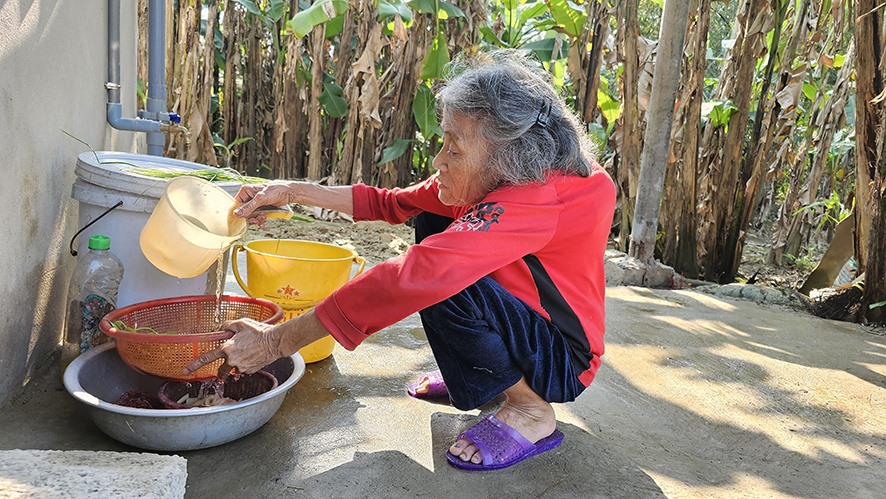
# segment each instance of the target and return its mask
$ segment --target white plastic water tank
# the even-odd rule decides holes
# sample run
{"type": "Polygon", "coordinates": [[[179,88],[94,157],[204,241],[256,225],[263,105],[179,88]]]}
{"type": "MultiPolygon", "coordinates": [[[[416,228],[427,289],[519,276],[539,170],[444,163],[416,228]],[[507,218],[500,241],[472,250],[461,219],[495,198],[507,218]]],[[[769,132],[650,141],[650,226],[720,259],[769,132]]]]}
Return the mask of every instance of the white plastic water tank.
{"type": "MultiPolygon", "coordinates": [[[[120,285],[117,306],[121,307],[131,304],[160,298],[215,293],[215,265],[206,273],[195,278],[181,279],[166,274],[154,267],[143,255],[139,243],[140,234],[164,190],[168,180],[140,175],[130,171],[133,167],[142,168],[178,170],[195,170],[209,168],[205,165],[163,157],[113,152],[90,152],[79,154],[75,171],[77,178],[72,189],[72,197],[79,202],[79,227],[83,227],[121,200],[123,204],[100,219],[77,237],[77,252],[85,252],[90,235],[102,234],[111,238],[111,251],[120,258],[124,266],[124,276],[120,285]]],[[[220,182],[219,186],[234,196],[239,189],[240,183],[220,182]]]]}

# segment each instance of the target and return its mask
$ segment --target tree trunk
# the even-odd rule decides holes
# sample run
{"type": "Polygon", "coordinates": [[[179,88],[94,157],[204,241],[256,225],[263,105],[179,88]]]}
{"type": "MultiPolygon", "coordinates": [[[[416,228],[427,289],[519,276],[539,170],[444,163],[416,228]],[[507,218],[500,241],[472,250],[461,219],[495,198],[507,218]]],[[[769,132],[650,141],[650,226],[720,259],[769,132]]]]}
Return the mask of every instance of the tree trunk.
{"type": "Polygon", "coordinates": [[[241,119],[238,125],[238,137],[248,137],[252,139],[242,144],[242,160],[243,171],[250,175],[257,175],[259,166],[258,152],[260,149],[257,143],[261,140],[258,119],[259,94],[262,88],[260,33],[260,24],[257,19],[250,19],[251,14],[246,14],[246,30],[242,33],[245,40],[245,58],[242,75],[243,81],[241,96],[241,119]]]}
{"type": "Polygon", "coordinates": [[[638,38],[640,36],[638,20],[638,0],[624,0],[619,3],[619,11],[618,15],[621,28],[618,33],[620,54],[624,70],[620,80],[623,111],[616,124],[616,148],[617,152],[613,160],[618,162],[615,179],[620,188],[618,189],[620,217],[619,230],[619,247],[623,250],[627,249],[631,225],[633,221],[634,205],[637,194],[637,185],[640,168],[641,118],[638,100],[639,57],[638,38]]]}
{"type": "MultiPolygon", "coordinates": [[[[218,162],[214,149],[214,144],[211,128],[211,115],[210,110],[213,87],[213,69],[215,64],[214,53],[214,32],[218,9],[218,2],[210,1],[207,8],[208,14],[205,31],[204,43],[201,48],[199,41],[199,29],[193,30],[192,51],[195,55],[195,76],[193,84],[193,97],[190,108],[186,110],[187,122],[191,135],[186,157],[190,161],[210,165],[217,166],[218,162]]],[[[177,134],[176,140],[184,142],[188,139],[177,134]]],[[[194,21],[200,23],[199,18],[194,21]]]]}
{"type": "Polygon", "coordinates": [[[284,44],[284,40],[280,38],[280,32],[286,27],[281,19],[275,25],[275,33],[270,37],[271,41],[272,73],[271,87],[273,91],[272,118],[271,138],[272,142],[271,146],[270,164],[273,178],[280,179],[287,177],[289,166],[287,155],[283,152],[289,125],[287,107],[287,83],[285,78],[288,61],[285,50],[288,44],[284,44]]]}
{"type": "Polygon", "coordinates": [[[704,100],[704,76],[707,64],[706,53],[710,20],[711,0],[694,0],[691,5],[692,13],[690,19],[694,21],[688,31],[691,37],[687,45],[689,49],[685,81],[679,102],[678,117],[673,121],[680,126],[672,142],[681,145],[674,153],[677,162],[673,177],[673,188],[665,205],[671,207],[667,223],[662,218],[662,224],[665,228],[665,249],[662,256],[663,263],[672,266],[677,272],[692,278],[698,277],[696,208],[697,192],[698,146],[700,141],[702,104],[704,100]]]}
{"type": "MultiPolygon", "coordinates": [[[[137,0],[137,28],[138,32],[137,49],[137,62],[136,66],[137,80],[141,82],[144,90],[146,93],[148,80],[148,62],[147,58],[148,54],[148,0],[137,0]]],[[[137,96],[136,103],[136,109],[146,109],[147,103],[142,97],[137,96]]]]}
{"type": "MultiPolygon", "coordinates": [[[[221,103],[224,128],[222,136],[225,145],[229,145],[237,139],[237,127],[239,119],[238,106],[239,99],[236,81],[240,70],[241,61],[237,33],[242,27],[242,15],[237,9],[235,0],[227,0],[224,7],[224,23],[222,24],[223,48],[225,55],[225,64],[223,74],[223,91],[221,103]]],[[[225,167],[237,167],[232,163],[232,156],[225,155],[225,167]]]]}
{"type": "Polygon", "coordinates": [[[857,0],[856,41],[857,57],[855,66],[856,74],[856,151],[857,165],[856,236],[855,253],[860,273],[865,272],[865,288],[860,309],[864,319],[873,322],[886,323],[886,306],[869,307],[886,300],[886,211],[886,156],[884,149],[886,142],[886,83],[883,76],[886,63],[884,55],[884,28],[882,10],[878,10],[877,0],[857,0]]]}
{"type": "Polygon", "coordinates": [[[871,0],[858,0],[857,5],[858,19],[855,32],[857,53],[856,65],[856,150],[857,168],[856,191],[856,257],[859,273],[865,272],[868,265],[868,244],[872,226],[873,202],[872,184],[876,175],[878,152],[877,144],[878,134],[877,127],[880,121],[880,115],[883,111],[882,102],[874,102],[884,87],[883,75],[879,68],[882,57],[883,43],[880,14],[872,11],[878,2],[871,0]]]}
{"type": "Polygon", "coordinates": [[[348,101],[348,113],[344,130],[344,138],[341,156],[333,171],[331,183],[348,185],[361,182],[363,178],[363,166],[367,160],[364,156],[364,144],[368,139],[372,140],[373,130],[382,126],[379,111],[380,86],[377,76],[377,67],[380,54],[387,41],[382,33],[382,28],[375,20],[370,4],[364,4],[364,11],[359,15],[360,19],[357,29],[357,47],[364,47],[358,58],[349,68],[351,72],[344,86],[344,94],[348,101]]]}
{"type": "Polygon", "coordinates": [[[733,214],[739,185],[739,176],[745,135],[749,117],[751,90],[756,61],[765,51],[765,20],[769,17],[768,0],[746,0],[739,8],[736,22],[735,43],[730,51],[720,77],[720,85],[716,93],[717,98],[731,100],[737,109],[732,115],[726,129],[707,124],[701,149],[699,193],[704,193],[700,201],[699,250],[701,257],[701,270],[704,278],[719,282],[730,282],[734,279],[731,273],[736,256],[734,251],[738,228],[734,226],[733,214]]]}
{"type": "MultiPolygon", "coordinates": [[[[830,149],[838,124],[844,121],[851,83],[852,66],[855,56],[854,44],[851,44],[847,53],[844,66],[839,70],[835,83],[832,87],[825,84],[824,79],[830,76],[827,71],[823,76],[816,101],[827,99],[821,111],[814,116],[813,135],[810,143],[816,146],[812,156],[812,164],[807,173],[805,182],[798,192],[795,210],[811,204],[817,199],[819,186],[824,173],[830,149]]],[[[801,234],[813,228],[813,212],[798,214],[790,219],[785,246],[787,252],[798,253],[797,241],[801,234]]]]}
{"type": "MultiPolygon", "coordinates": [[[[747,152],[741,166],[738,209],[735,213],[737,231],[735,235],[734,256],[729,275],[734,275],[738,272],[748,228],[755,210],[764,168],[769,161],[776,132],[781,128],[777,127],[782,109],[781,102],[777,97],[789,82],[789,74],[798,42],[806,37],[806,16],[809,6],[809,0],[804,0],[796,14],[793,24],[793,30],[780,57],[778,57],[782,28],[788,7],[784,1],[777,3],[775,11],[775,24],[768,51],[769,59],[764,76],[747,152]],[[769,91],[775,71],[775,61],[781,59],[777,74],[780,76],[773,91],[769,91]]],[[[794,116],[795,105],[788,111],[794,116]]],[[[790,142],[789,136],[785,141],[790,142]]]]}
{"type": "MultiPolygon", "coordinates": [[[[304,45],[301,39],[290,35],[286,42],[286,48],[283,83],[283,119],[285,123],[281,156],[285,157],[285,178],[306,178],[306,149],[308,128],[307,121],[306,107],[302,91],[305,81],[301,74],[304,45]]],[[[292,0],[290,4],[290,16],[294,16],[298,11],[298,0],[292,0]]]]}
{"type": "Polygon", "coordinates": [[[323,90],[323,78],[325,62],[325,22],[313,28],[311,35],[311,50],[310,55],[312,63],[311,70],[312,77],[310,94],[308,99],[309,113],[309,131],[308,135],[309,149],[307,177],[313,180],[320,180],[324,174],[323,165],[323,120],[319,98],[323,90]]]}
{"type": "Polygon", "coordinates": [[[688,19],[689,3],[682,0],[665,0],[661,24],[658,54],[655,67],[652,91],[647,119],[648,123],[641,157],[637,204],[632,227],[629,255],[646,264],[653,263],[662,189],[664,179],[677,90],[679,85],[685,34],[688,19]]]}
{"type": "MultiPolygon", "coordinates": [[[[199,82],[199,20],[198,13],[202,7],[201,1],[193,5],[188,2],[180,2],[174,18],[177,22],[173,22],[174,42],[171,48],[167,46],[167,68],[172,63],[172,80],[167,73],[168,90],[167,109],[171,112],[177,112],[182,118],[182,124],[188,128],[194,137],[202,128],[203,120],[193,112],[197,98],[199,82]],[[196,123],[191,124],[191,119],[195,119],[196,123]]],[[[188,159],[181,136],[177,134],[166,134],[167,155],[182,159],[188,159]]]]}
{"type": "MultiPolygon", "coordinates": [[[[399,139],[414,140],[417,126],[412,116],[412,103],[417,88],[421,81],[420,74],[421,65],[434,30],[429,27],[428,16],[420,15],[415,18],[408,37],[403,33],[392,37],[388,55],[390,62],[381,79],[381,87],[385,89],[381,99],[381,114],[382,124],[377,143],[371,145],[379,150],[389,146],[399,139]]],[[[411,182],[412,154],[413,149],[411,145],[402,156],[394,161],[383,164],[376,168],[374,163],[378,161],[377,153],[366,152],[365,157],[374,159],[371,177],[374,184],[381,187],[404,187],[411,182]]]]}
{"type": "MultiPolygon", "coordinates": [[[[742,176],[745,185],[742,210],[738,223],[742,229],[736,249],[740,256],[743,247],[747,228],[753,216],[759,194],[765,166],[771,164],[772,171],[790,161],[785,154],[790,150],[783,145],[792,143],[792,136],[796,120],[796,102],[782,104],[785,95],[789,95],[788,89],[796,84],[792,71],[797,46],[801,41],[805,41],[808,26],[809,0],[805,0],[801,5],[794,18],[793,29],[780,58],[781,62],[777,72],[778,80],[771,94],[761,94],[759,109],[767,111],[757,113],[751,142],[742,169],[742,176]],[[772,147],[777,137],[781,137],[782,145],[777,158],[772,165],[772,147]]],[[[777,43],[770,44],[770,53],[777,53],[777,43]]],[[[737,271],[738,259],[733,263],[733,272],[737,271]]],[[[776,23],[785,16],[778,12],[776,23]]],[[[767,76],[767,83],[772,79],[767,76]]]]}
{"type": "MultiPolygon", "coordinates": [[[[801,146],[793,148],[792,153],[800,152],[792,162],[795,168],[791,171],[791,183],[773,230],[773,243],[769,258],[770,262],[780,264],[785,254],[800,255],[804,233],[811,232],[814,225],[814,212],[810,211],[800,214],[796,213],[815,200],[834,134],[844,115],[845,97],[849,84],[848,80],[852,67],[852,48],[847,49],[844,45],[844,20],[842,14],[842,7],[837,4],[835,8],[819,13],[816,8],[811,10],[807,19],[803,20],[803,24],[812,30],[805,46],[804,60],[819,62],[819,68],[809,72],[811,79],[816,72],[821,71],[817,87],[818,91],[809,109],[808,129],[801,146]],[[838,72],[835,83],[831,84],[834,75],[829,69],[828,54],[846,53],[845,65],[838,72]],[[830,33],[826,47],[815,42],[823,30],[830,33]],[[807,153],[813,147],[812,166],[807,168],[807,153]],[[839,109],[834,107],[834,101],[841,101],[839,109]],[[799,184],[805,177],[805,184],[799,184]]],[[[797,95],[807,76],[804,72],[798,71],[791,75],[791,86],[797,87],[797,95]]],[[[789,155],[782,152],[780,160],[789,155]]],[[[792,129],[795,120],[791,119],[792,129]]]]}
{"type": "Polygon", "coordinates": [[[609,13],[608,2],[603,0],[590,0],[586,6],[588,17],[585,25],[591,29],[583,29],[580,37],[573,41],[568,59],[570,72],[572,74],[576,95],[576,110],[583,121],[589,123],[595,120],[597,101],[597,93],[600,83],[599,75],[603,57],[603,49],[609,33],[609,13]],[[590,44],[590,50],[584,49],[590,44]]]}

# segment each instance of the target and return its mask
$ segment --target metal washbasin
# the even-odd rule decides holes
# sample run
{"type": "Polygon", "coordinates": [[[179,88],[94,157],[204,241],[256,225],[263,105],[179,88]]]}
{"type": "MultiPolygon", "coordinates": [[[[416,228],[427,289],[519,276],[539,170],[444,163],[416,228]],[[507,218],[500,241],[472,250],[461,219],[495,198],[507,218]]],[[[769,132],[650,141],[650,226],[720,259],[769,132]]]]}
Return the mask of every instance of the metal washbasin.
{"type": "Polygon", "coordinates": [[[288,390],[303,376],[305,369],[304,361],[298,353],[279,359],[263,369],[277,377],[278,386],[266,393],[233,404],[211,407],[183,409],[141,409],[122,406],[111,403],[128,391],[136,390],[155,395],[165,379],[140,373],[127,366],[118,356],[113,341],[85,352],[75,359],[64,373],[64,386],[74,398],[86,405],[93,421],[107,435],[123,443],[146,450],[171,451],[196,450],[220,445],[248,435],[266,423],[280,407],[288,390]]]}

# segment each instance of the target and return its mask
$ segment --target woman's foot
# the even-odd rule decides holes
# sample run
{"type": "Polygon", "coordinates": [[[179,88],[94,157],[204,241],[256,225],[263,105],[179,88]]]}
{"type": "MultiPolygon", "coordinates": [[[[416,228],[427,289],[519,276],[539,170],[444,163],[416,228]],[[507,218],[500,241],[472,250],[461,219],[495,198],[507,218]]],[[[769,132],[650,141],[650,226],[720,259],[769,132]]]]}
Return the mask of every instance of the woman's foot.
{"type": "Polygon", "coordinates": [[[421,376],[419,380],[407,386],[407,392],[410,396],[421,399],[425,399],[448,398],[448,390],[440,372],[438,371],[431,371],[421,376]]]}
{"type": "MultiPolygon", "coordinates": [[[[504,392],[507,397],[507,401],[496,414],[496,418],[513,428],[530,442],[535,443],[542,439],[551,435],[556,428],[556,417],[552,406],[533,391],[523,378],[519,382],[504,392]]],[[[476,445],[468,439],[459,439],[450,447],[449,452],[464,461],[480,464],[483,458],[476,445]]]]}
{"type": "Polygon", "coordinates": [[[429,391],[430,386],[430,382],[429,378],[427,374],[424,374],[414,386],[414,392],[419,395],[426,395],[429,391]]]}

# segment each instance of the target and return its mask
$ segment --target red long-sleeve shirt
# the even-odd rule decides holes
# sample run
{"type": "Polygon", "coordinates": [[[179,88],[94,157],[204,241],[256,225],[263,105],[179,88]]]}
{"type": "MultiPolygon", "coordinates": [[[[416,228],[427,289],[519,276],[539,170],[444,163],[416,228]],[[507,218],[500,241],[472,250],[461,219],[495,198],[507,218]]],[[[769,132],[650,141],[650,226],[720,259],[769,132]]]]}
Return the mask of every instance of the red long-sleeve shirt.
{"type": "Polygon", "coordinates": [[[615,206],[615,188],[606,171],[596,164],[590,177],[553,173],[544,184],[500,187],[489,194],[479,203],[471,206],[446,206],[437,199],[438,188],[434,177],[407,188],[381,189],[359,184],[353,187],[354,220],[383,220],[396,225],[423,211],[454,218],[455,222],[443,232],[428,237],[419,244],[412,245],[404,254],[373,267],[351,281],[317,305],[314,313],[341,345],[351,351],[371,334],[416,312],[450,297],[488,275],[559,328],[566,336],[573,351],[572,360],[582,384],[589,385],[598,369],[603,352],[605,279],[603,258],[615,206]]]}

